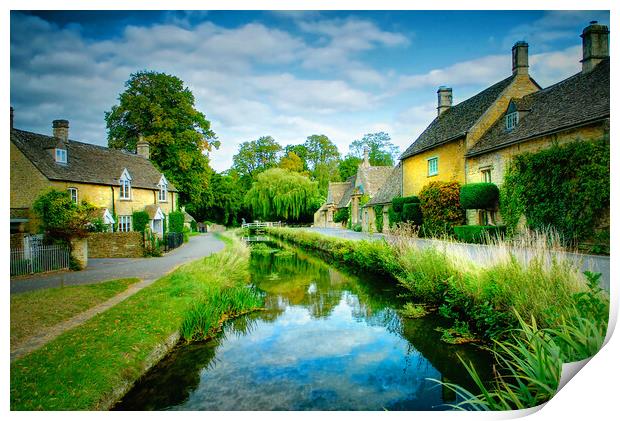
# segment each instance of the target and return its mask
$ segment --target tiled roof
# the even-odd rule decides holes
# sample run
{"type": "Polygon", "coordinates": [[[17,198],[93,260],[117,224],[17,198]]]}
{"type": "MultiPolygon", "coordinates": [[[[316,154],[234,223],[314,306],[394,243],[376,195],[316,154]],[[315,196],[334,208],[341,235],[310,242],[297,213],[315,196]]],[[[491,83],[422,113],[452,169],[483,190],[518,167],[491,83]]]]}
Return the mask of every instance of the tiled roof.
{"type": "Polygon", "coordinates": [[[515,79],[513,75],[493,85],[472,97],[458,104],[451,107],[435,118],[419,137],[407,148],[400,158],[400,160],[432,148],[439,145],[466,135],[467,132],[493,103],[498,98],[501,93],[515,79]]]}
{"type": "Polygon", "coordinates": [[[338,204],[342,198],[348,187],[350,186],[351,182],[330,182],[328,186],[328,192],[326,202],[326,204],[338,204]]]}
{"type": "MultiPolygon", "coordinates": [[[[82,183],[100,184],[117,186],[122,172],[126,168],[130,174],[132,187],[159,190],[158,186],[162,173],[148,160],[136,154],[86,143],[70,140],[65,143],[67,154],[67,164],[57,164],[50,150],[58,145],[58,138],[15,129],[11,129],[11,140],[30,161],[50,180],[70,181],[82,183]]],[[[178,191],[170,182],[168,186],[168,191],[178,191]]]]}
{"type": "Polygon", "coordinates": [[[351,197],[352,194],[355,188],[355,182],[356,176],[352,176],[347,179],[346,183],[348,184],[347,188],[344,192],[340,200],[337,205],[337,208],[342,208],[347,207],[350,201],[351,197]]]}
{"type": "Polygon", "coordinates": [[[369,196],[371,198],[377,193],[380,188],[386,181],[392,172],[393,167],[389,166],[366,166],[360,165],[358,172],[358,176],[360,181],[362,193],[369,196]]]}
{"type": "Polygon", "coordinates": [[[400,163],[395,167],[394,167],[384,183],[377,192],[367,204],[367,206],[390,203],[394,197],[398,197],[402,195],[402,164],[400,163]]]}
{"type": "Polygon", "coordinates": [[[505,127],[505,120],[502,116],[465,155],[473,156],[548,133],[585,124],[610,117],[610,72],[609,59],[605,59],[589,73],[579,73],[545,89],[528,95],[518,101],[514,100],[517,109],[525,113],[520,115],[518,125],[511,131],[507,131],[505,127]]]}

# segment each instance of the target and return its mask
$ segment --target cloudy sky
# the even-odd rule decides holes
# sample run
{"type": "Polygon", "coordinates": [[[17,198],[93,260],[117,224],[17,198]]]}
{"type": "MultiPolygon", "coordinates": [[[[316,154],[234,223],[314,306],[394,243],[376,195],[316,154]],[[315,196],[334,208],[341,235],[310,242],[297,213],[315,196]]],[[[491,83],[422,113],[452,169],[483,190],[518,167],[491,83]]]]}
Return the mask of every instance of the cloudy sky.
{"type": "Polygon", "coordinates": [[[239,143],[270,134],[281,144],[302,143],[309,134],[325,134],[336,143],[342,153],[347,153],[350,142],[369,132],[386,131],[403,151],[436,115],[436,90],[439,85],[451,86],[457,103],[511,74],[511,45],[522,39],[530,44],[530,73],[544,87],[580,71],[581,31],[592,19],[609,25],[608,11],[549,12],[537,11],[366,11],[276,12],[264,11],[136,11],[42,12],[12,11],[11,16],[11,104],[15,109],[15,127],[42,133],[51,133],[51,120],[62,118],[70,120],[71,139],[107,145],[104,115],[117,101],[130,74],[145,69],[169,73],[180,77],[195,94],[197,108],[206,115],[223,146],[211,154],[211,164],[217,171],[229,168],[239,143]]]}

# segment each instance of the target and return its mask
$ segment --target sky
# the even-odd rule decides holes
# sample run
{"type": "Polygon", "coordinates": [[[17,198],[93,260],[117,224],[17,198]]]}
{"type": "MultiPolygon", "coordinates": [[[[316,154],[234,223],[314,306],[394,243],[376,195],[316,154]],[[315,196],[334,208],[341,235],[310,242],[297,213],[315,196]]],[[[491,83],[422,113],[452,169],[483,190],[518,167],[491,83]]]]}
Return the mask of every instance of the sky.
{"type": "Polygon", "coordinates": [[[303,143],[310,134],[326,134],[345,155],[351,142],[370,132],[386,131],[403,152],[436,116],[438,86],[452,86],[455,105],[511,74],[511,46],[522,39],[529,43],[530,74],[543,88],[581,71],[581,31],[592,19],[609,26],[609,11],[174,11],[11,11],[10,24],[10,99],[15,110],[14,127],[51,135],[53,119],[69,119],[71,139],[107,146],[104,113],[116,104],[130,74],[143,69],[177,75],[195,95],[197,109],[206,115],[222,147],[210,153],[211,164],[218,172],[229,168],[240,143],[271,135],[282,145],[303,143]]]}

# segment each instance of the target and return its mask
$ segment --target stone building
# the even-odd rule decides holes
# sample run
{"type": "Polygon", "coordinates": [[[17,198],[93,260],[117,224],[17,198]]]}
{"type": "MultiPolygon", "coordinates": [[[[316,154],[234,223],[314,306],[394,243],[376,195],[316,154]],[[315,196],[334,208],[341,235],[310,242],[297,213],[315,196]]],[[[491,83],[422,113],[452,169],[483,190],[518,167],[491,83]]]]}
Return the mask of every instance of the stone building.
{"type": "MultiPolygon", "coordinates": [[[[609,133],[610,102],[608,28],[593,21],[581,34],[583,42],[582,71],[543,90],[529,75],[528,44],[521,41],[512,47],[512,75],[457,105],[452,106],[452,90],[441,86],[438,91],[438,115],[401,156],[402,170],[402,196],[417,195],[426,184],[432,181],[457,181],[461,183],[490,182],[501,184],[511,157],[524,152],[536,151],[554,144],[602,137],[609,133]]],[[[486,223],[487,216],[485,212],[468,211],[468,224],[486,223]]]]}
{"type": "Polygon", "coordinates": [[[365,217],[363,223],[363,231],[370,231],[370,227],[375,232],[379,231],[376,222],[376,210],[380,205],[383,224],[381,232],[385,233],[389,232],[389,219],[388,212],[393,198],[402,196],[402,165],[400,162],[392,171],[385,182],[364,207],[364,213],[365,217]]]}
{"type": "Polygon", "coordinates": [[[36,232],[37,224],[31,211],[33,202],[43,193],[51,189],[65,190],[69,192],[73,201],[77,203],[84,200],[98,208],[97,213],[107,225],[117,223],[118,231],[132,231],[132,214],[136,211],[147,211],[150,218],[150,226],[155,233],[163,234],[163,218],[177,207],[178,191],[154,165],[149,159],[149,144],[142,140],[138,143],[137,154],[81,142],[69,139],[69,122],[65,120],[54,120],[52,136],[20,130],[13,127],[13,109],[11,108],[10,143],[10,204],[11,232],[36,232]]]}

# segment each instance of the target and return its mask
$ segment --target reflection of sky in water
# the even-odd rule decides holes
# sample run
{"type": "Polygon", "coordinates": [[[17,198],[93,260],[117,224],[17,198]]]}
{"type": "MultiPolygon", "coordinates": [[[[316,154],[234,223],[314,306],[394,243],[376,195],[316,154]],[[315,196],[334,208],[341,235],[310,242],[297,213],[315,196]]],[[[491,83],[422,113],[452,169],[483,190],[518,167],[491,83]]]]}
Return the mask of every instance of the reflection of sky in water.
{"type": "Polygon", "coordinates": [[[306,308],[299,306],[289,307],[273,324],[259,320],[247,336],[238,336],[229,334],[217,351],[215,366],[200,373],[200,382],[187,401],[175,408],[180,410],[209,409],[251,410],[272,409],[326,409],[379,410],[385,407],[398,406],[399,401],[423,399],[419,404],[428,409],[441,403],[441,389],[425,378],[440,378],[439,372],[417,352],[411,353],[407,359],[408,342],[378,326],[369,326],[355,319],[346,299],[342,299],[327,319],[313,319],[306,308]],[[416,370],[405,370],[407,366],[414,366],[416,370]]]}
{"type": "Polygon", "coordinates": [[[385,296],[383,282],[377,287],[339,272],[317,260],[299,256],[282,261],[269,256],[260,258],[254,257],[252,263],[254,282],[267,293],[266,306],[271,310],[254,313],[227,326],[220,340],[182,347],[165,359],[140,382],[124,399],[117,409],[240,410],[383,410],[430,410],[455,397],[427,378],[459,380],[465,372],[455,354],[468,358],[479,354],[462,347],[455,351],[441,343],[433,321],[424,319],[402,322],[393,309],[393,292],[385,296]]]}

